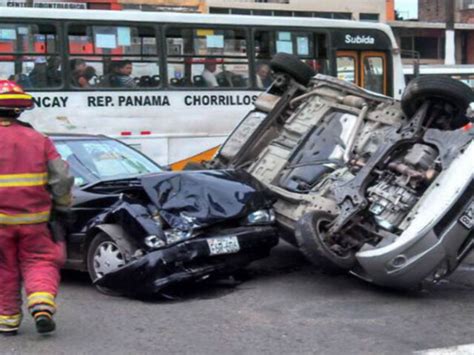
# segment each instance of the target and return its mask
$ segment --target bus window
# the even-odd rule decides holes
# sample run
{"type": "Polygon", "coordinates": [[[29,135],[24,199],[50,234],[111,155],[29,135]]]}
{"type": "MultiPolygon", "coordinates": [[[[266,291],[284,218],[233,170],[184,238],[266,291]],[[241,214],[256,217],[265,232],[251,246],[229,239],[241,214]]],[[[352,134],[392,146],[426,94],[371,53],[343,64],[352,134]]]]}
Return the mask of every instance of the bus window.
{"type": "Polygon", "coordinates": [[[256,52],[257,58],[263,58],[267,59],[272,57],[274,54],[283,52],[297,55],[301,58],[309,58],[314,59],[314,46],[313,33],[288,31],[256,31],[255,36],[256,52]]]}
{"type": "Polygon", "coordinates": [[[337,70],[337,75],[338,79],[344,80],[349,82],[356,83],[357,79],[357,59],[356,55],[344,54],[339,55],[336,60],[337,70]]]}
{"type": "Polygon", "coordinates": [[[255,78],[256,86],[261,89],[266,89],[271,83],[271,78],[269,78],[269,64],[272,57],[277,53],[287,53],[296,55],[302,60],[310,66],[318,73],[326,73],[328,64],[326,47],[324,35],[311,32],[291,31],[260,31],[255,31],[254,37],[256,56],[256,67],[255,78]]]}
{"type": "Polygon", "coordinates": [[[381,53],[362,52],[362,64],[363,68],[361,68],[362,72],[362,87],[368,90],[373,91],[379,93],[386,93],[386,81],[385,58],[385,54],[381,53]]]}
{"type": "Polygon", "coordinates": [[[33,24],[17,24],[0,23],[0,78],[7,79],[15,81],[26,89],[56,89],[62,85],[62,65],[58,50],[58,38],[55,26],[43,24],[39,25],[33,24]]]}
{"type": "Polygon", "coordinates": [[[161,83],[155,30],[151,27],[105,26],[88,26],[76,24],[69,26],[68,32],[69,56],[69,69],[70,83],[74,88],[83,89],[106,88],[124,89],[147,88],[157,88],[161,83]]]}
{"type": "Polygon", "coordinates": [[[249,74],[247,52],[247,42],[245,30],[235,29],[196,29],[170,28],[166,30],[167,46],[167,69],[169,84],[176,87],[229,87],[243,88],[248,87],[248,80],[249,74]]]}

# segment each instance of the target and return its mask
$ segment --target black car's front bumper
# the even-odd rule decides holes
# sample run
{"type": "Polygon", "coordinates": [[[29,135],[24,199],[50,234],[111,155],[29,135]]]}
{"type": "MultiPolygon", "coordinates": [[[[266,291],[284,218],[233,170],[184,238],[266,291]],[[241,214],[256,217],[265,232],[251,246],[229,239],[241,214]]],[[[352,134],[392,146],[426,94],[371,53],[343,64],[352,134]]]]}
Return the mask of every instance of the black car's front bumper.
{"type": "Polygon", "coordinates": [[[188,240],[172,246],[151,252],[105,276],[95,281],[95,284],[131,296],[140,296],[157,294],[167,287],[180,282],[198,280],[210,274],[228,273],[238,269],[255,260],[268,256],[271,249],[278,244],[278,236],[274,226],[254,226],[223,230],[213,234],[208,234],[188,240]],[[238,241],[240,248],[238,252],[230,254],[211,255],[208,240],[218,238],[228,237],[235,236],[238,241]]]}

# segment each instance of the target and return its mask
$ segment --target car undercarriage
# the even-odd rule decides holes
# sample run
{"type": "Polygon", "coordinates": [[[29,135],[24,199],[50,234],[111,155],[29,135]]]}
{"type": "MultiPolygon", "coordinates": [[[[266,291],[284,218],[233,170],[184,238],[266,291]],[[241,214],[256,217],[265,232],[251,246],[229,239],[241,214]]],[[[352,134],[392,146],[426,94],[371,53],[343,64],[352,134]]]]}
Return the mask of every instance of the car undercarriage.
{"type": "Polygon", "coordinates": [[[278,224],[287,240],[298,246],[308,259],[329,272],[350,272],[366,280],[385,286],[407,288],[417,287],[425,281],[435,282],[453,272],[473,246],[472,216],[474,157],[473,132],[461,128],[469,122],[465,112],[474,99],[474,94],[461,83],[447,78],[421,78],[408,87],[401,102],[362,89],[352,84],[322,75],[312,78],[301,62],[282,54],[273,68],[277,73],[273,86],[256,100],[256,109],[248,114],[223,145],[215,158],[205,166],[212,168],[228,168],[245,169],[278,196],[274,208],[278,224]]]}

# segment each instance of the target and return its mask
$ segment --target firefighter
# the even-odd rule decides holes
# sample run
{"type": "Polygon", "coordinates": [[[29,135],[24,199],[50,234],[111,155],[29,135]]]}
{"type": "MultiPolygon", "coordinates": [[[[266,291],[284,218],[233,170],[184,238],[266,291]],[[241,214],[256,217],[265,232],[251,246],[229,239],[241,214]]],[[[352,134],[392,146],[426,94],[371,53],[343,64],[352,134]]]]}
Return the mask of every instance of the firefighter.
{"type": "Polygon", "coordinates": [[[48,224],[53,205],[63,209],[68,207],[71,201],[71,188],[74,180],[68,175],[68,166],[60,157],[52,143],[47,137],[39,133],[29,126],[17,120],[23,110],[33,108],[32,97],[24,92],[22,88],[13,82],[0,79],[0,333],[6,335],[15,335],[20,325],[22,317],[21,306],[21,281],[23,280],[26,292],[28,310],[34,319],[38,333],[49,333],[55,330],[53,316],[56,310],[55,298],[57,294],[60,276],[59,271],[65,259],[64,243],[54,241],[49,229],[48,224]]]}

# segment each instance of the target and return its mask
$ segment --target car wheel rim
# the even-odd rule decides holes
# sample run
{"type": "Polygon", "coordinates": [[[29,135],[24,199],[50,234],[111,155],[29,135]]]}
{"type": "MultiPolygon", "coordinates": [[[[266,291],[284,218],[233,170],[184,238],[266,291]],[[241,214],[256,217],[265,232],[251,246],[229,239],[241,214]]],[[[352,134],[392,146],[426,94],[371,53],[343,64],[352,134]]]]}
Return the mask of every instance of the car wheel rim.
{"type": "Polygon", "coordinates": [[[123,255],[116,244],[110,241],[107,241],[100,244],[95,251],[93,261],[95,274],[98,279],[124,265],[125,265],[125,261],[123,255]]]}
{"type": "Polygon", "coordinates": [[[332,221],[324,219],[318,222],[317,227],[318,234],[320,235],[325,248],[332,254],[338,258],[344,259],[350,256],[350,251],[345,249],[338,244],[334,242],[327,232],[332,221]]]}

